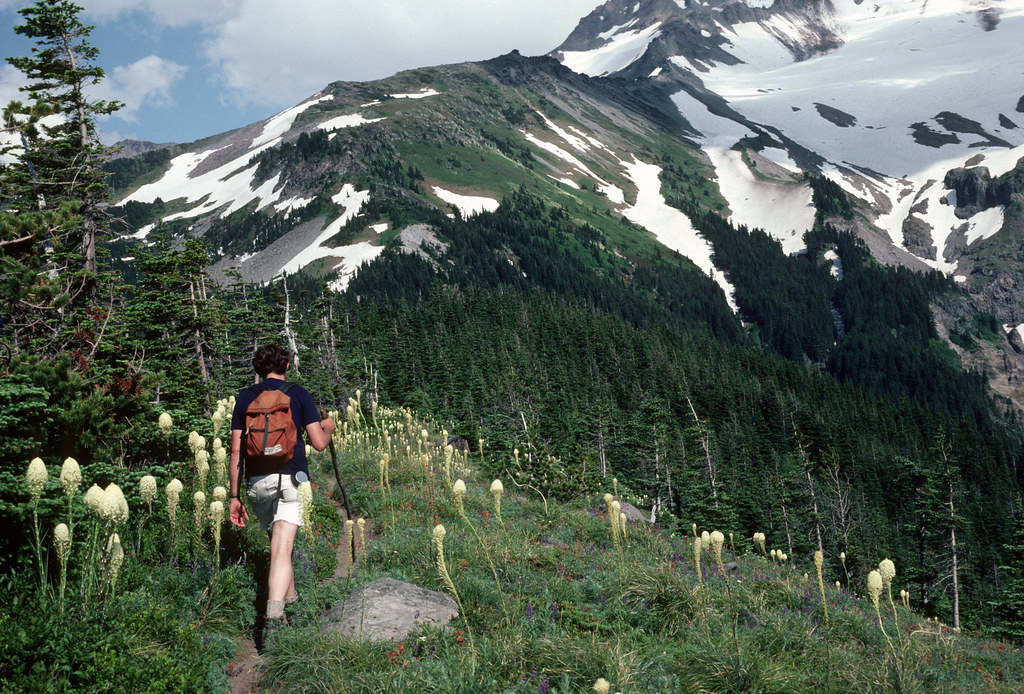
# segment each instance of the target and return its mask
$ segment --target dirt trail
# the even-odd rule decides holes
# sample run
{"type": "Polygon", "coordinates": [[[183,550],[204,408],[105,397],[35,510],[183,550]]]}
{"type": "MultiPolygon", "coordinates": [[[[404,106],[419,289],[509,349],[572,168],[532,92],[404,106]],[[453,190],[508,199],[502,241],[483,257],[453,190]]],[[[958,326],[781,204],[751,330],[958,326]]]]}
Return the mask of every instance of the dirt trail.
{"type": "MultiPolygon", "coordinates": [[[[258,652],[254,641],[249,638],[237,637],[238,649],[229,678],[232,694],[260,694],[266,690],[260,685],[262,657],[258,652]]],[[[337,562],[332,579],[348,577],[351,567],[351,552],[344,542],[336,550],[337,562]]],[[[353,533],[357,560],[362,551],[358,527],[354,525],[353,533]]],[[[330,497],[343,521],[348,518],[341,504],[330,497]]],[[[369,541],[372,531],[372,523],[367,519],[364,529],[364,538],[369,541]]],[[[343,540],[345,535],[343,528],[342,533],[343,540]]]]}

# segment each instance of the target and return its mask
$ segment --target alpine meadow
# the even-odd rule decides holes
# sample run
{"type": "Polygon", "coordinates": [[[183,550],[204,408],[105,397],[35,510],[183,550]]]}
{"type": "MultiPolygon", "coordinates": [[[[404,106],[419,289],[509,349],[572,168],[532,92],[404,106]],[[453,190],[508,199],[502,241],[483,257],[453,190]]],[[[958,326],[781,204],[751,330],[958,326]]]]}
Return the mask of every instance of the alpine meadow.
{"type": "Polygon", "coordinates": [[[12,30],[35,45],[25,56],[3,56],[24,81],[24,99],[2,105],[0,171],[0,692],[1012,692],[1024,690],[1024,59],[1024,0],[607,0],[550,53],[419,68],[371,82],[335,82],[269,119],[189,143],[100,142],[98,121],[126,105],[92,97],[108,77],[82,8],[69,0],[36,0],[12,30]],[[254,383],[253,350],[270,342],[292,354],[288,374],[337,425],[324,452],[306,446],[312,483],[300,487],[301,523],[292,556],[298,593],[280,629],[266,619],[272,544],[257,522],[232,525],[231,431],[235,396],[254,383]],[[408,623],[401,629],[380,615],[379,601],[408,623]]]}

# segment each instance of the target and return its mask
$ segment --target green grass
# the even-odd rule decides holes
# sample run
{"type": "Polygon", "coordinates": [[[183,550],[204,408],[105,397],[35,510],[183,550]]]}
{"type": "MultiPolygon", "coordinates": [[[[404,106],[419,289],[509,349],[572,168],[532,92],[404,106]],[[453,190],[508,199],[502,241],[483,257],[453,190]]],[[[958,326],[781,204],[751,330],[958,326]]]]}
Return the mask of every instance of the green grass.
{"type": "MultiPolygon", "coordinates": [[[[336,435],[340,466],[356,516],[368,518],[373,526],[349,576],[335,577],[334,569],[347,537],[334,503],[327,496],[334,475],[327,453],[314,455],[314,503],[309,531],[301,531],[296,546],[297,585],[302,598],[291,611],[290,625],[268,641],[262,666],[262,686],[270,691],[339,692],[588,692],[599,677],[621,692],[930,692],[1011,692],[1024,690],[1024,659],[1019,646],[960,633],[881,600],[882,630],[861,585],[835,587],[843,573],[829,556],[825,572],[827,624],[810,556],[779,563],[754,553],[750,542],[735,528],[736,545],[725,544],[722,560],[736,562],[735,572],[723,577],[711,552],[702,551],[700,579],[690,536],[632,521],[616,541],[605,500],[597,493],[560,501],[538,481],[503,476],[500,519],[485,470],[496,462],[443,451],[441,428],[406,411],[381,408],[359,415],[358,405],[336,435]],[[360,587],[384,575],[457,596],[463,613],[445,628],[422,627],[399,642],[361,643],[333,633],[320,615],[360,587]],[[443,549],[451,585],[441,576],[432,536],[437,523],[447,528],[443,549]],[[467,482],[461,514],[451,489],[455,478],[467,482]]],[[[116,589],[89,582],[88,538],[108,531],[77,501],[75,542],[69,562],[69,595],[62,614],[55,590],[56,558],[50,553],[42,591],[38,571],[6,576],[0,614],[0,692],[35,690],[106,691],[107,682],[123,682],[130,691],[227,691],[235,639],[251,636],[267,557],[266,537],[253,522],[247,529],[224,528],[220,556],[213,555],[209,523],[196,530],[192,505],[194,480],[189,463],[170,461],[164,473],[186,480],[173,536],[161,493],[150,517],[126,477],[131,520],[119,530],[127,557],[116,589]]],[[[613,480],[593,480],[592,486],[613,490],[613,480]]],[[[62,501],[56,486],[45,493],[62,501]]]]}
{"type": "Polygon", "coordinates": [[[539,494],[505,480],[498,523],[488,478],[475,471],[477,461],[456,460],[458,477],[466,480],[465,513],[472,528],[459,516],[438,449],[422,445],[419,424],[382,410],[378,425],[352,426],[340,450],[343,469],[357,513],[372,517],[376,530],[346,587],[350,590],[384,575],[449,593],[438,571],[430,537],[437,522],[446,525],[445,560],[465,612],[445,629],[425,628],[396,643],[362,644],[317,631],[314,623],[299,624],[283,634],[270,651],[264,685],[284,691],[391,692],[587,692],[600,676],[621,692],[1018,691],[1024,686],[1024,659],[1018,647],[954,632],[899,605],[897,623],[883,596],[882,623],[893,644],[891,649],[860,586],[835,588],[842,571],[826,570],[827,629],[810,556],[780,564],[754,554],[747,539],[725,547],[723,560],[738,562],[727,588],[710,553],[703,553],[703,582],[697,581],[691,538],[630,522],[621,550],[616,550],[603,500],[595,495],[545,506],[539,494]],[[392,436],[389,465],[390,492],[380,487],[377,461],[388,451],[379,434],[383,428],[392,436]]]}

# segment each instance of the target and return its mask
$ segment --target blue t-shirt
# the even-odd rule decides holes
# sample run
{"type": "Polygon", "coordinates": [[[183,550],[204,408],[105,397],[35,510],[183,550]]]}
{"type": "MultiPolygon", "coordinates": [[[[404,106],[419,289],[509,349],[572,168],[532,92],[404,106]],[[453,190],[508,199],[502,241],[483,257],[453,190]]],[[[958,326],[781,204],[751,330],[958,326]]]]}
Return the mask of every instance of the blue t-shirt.
{"type": "MultiPolygon", "coordinates": [[[[290,474],[301,471],[309,475],[303,435],[306,425],[321,422],[320,414],[310,393],[299,385],[293,384],[287,394],[291,400],[290,411],[298,433],[296,446],[292,461],[281,469],[281,473],[290,474]]],[[[231,430],[242,430],[244,439],[245,423],[245,412],[258,395],[247,387],[238,394],[232,416],[231,430]]],[[[262,390],[278,390],[286,382],[279,379],[266,379],[256,386],[262,390]]],[[[242,454],[244,459],[244,441],[242,454]]]]}

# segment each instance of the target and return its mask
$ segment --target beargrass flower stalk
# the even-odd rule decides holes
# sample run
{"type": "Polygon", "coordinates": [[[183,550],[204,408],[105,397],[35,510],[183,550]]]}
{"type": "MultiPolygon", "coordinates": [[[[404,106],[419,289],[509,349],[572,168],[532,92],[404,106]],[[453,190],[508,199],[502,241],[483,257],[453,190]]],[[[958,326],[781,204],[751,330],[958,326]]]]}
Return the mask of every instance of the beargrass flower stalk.
{"type": "Polygon", "coordinates": [[[696,537],[699,537],[696,523],[692,523],[691,528],[692,526],[692,535],[696,537]]]}
{"type": "Polygon", "coordinates": [[[152,514],[152,504],[157,492],[157,480],[151,475],[146,475],[140,478],[139,484],[140,494],[146,503],[149,514],[152,514]]]}
{"type": "Polygon", "coordinates": [[[620,526],[620,531],[623,542],[625,543],[626,539],[627,521],[627,517],[625,513],[620,512],[619,516],[620,526]]]}
{"type": "Polygon", "coordinates": [[[847,570],[846,561],[846,556],[845,552],[840,552],[839,558],[844,571],[845,581],[846,579],[846,585],[849,585],[849,575],[847,570]]]}
{"type": "Polygon", "coordinates": [[[202,449],[196,453],[195,462],[199,490],[205,490],[206,481],[210,471],[210,467],[208,462],[209,456],[206,450],[202,449]]]}
{"type": "Polygon", "coordinates": [[[619,517],[621,506],[618,500],[612,499],[609,504],[610,508],[609,519],[611,526],[613,541],[617,553],[621,552],[621,547],[620,524],[619,517]]]}
{"type": "Polygon", "coordinates": [[[165,490],[168,506],[168,511],[172,534],[172,547],[173,545],[173,537],[176,526],[176,511],[178,506],[180,493],[183,489],[183,485],[176,477],[167,484],[165,490]]]}
{"type": "Polygon", "coordinates": [[[223,503],[227,501],[228,493],[226,487],[217,485],[219,486],[215,486],[212,492],[212,499],[223,503]]]}
{"type": "Polygon", "coordinates": [[[835,586],[838,592],[839,591],[840,591],[842,587],[842,585],[840,581],[838,580],[835,581],[835,586]]]}
{"type": "Polygon", "coordinates": [[[158,427],[160,431],[165,437],[170,435],[173,425],[173,421],[171,415],[166,412],[162,412],[158,418],[158,427]]]}
{"type": "Polygon", "coordinates": [[[901,590],[901,600],[905,608],[910,609],[909,597],[910,595],[909,591],[905,590],[901,590]]]}
{"type": "Polygon", "coordinates": [[[219,447],[215,444],[221,440],[215,438],[213,455],[214,463],[213,469],[215,473],[218,484],[225,487],[227,483],[227,474],[226,465],[228,454],[227,450],[221,444],[219,447]]]}
{"type": "MultiPolygon", "coordinates": [[[[503,491],[503,485],[499,479],[495,479],[490,486],[490,492],[494,498],[495,510],[495,515],[498,522],[500,525],[502,523],[501,514],[501,498],[503,491]]],[[[481,448],[482,446],[482,439],[481,441],[481,448]]]]}
{"type": "Polygon", "coordinates": [[[878,570],[882,578],[883,586],[886,591],[889,601],[893,611],[894,619],[897,629],[899,629],[898,616],[892,596],[892,581],[896,574],[895,564],[889,559],[885,557],[879,564],[878,570]]]}
{"type": "Polygon", "coordinates": [[[594,683],[591,689],[598,694],[608,694],[610,691],[610,683],[606,679],[602,678],[598,678],[594,683]]]}
{"type": "Polygon", "coordinates": [[[129,507],[122,491],[117,484],[112,483],[104,490],[103,499],[103,503],[101,511],[101,515],[109,524],[118,525],[127,522],[129,514],[129,507]]]}
{"type": "Polygon", "coordinates": [[[508,616],[505,598],[497,572],[496,567],[486,545],[474,525],[465,513],[464,502],[464,496],[466,492],[466,487],[465,482],[461,479],[457,479],[452,488],[452,492],[455,499],[456,509],[460,517],[473,534],[477,542],[484,553],[485,558],[492,573],[501,601],[502,608],[507,621],[508,616]]]}
{"type": "Polygon", "coordinates": [[[763,532],[755,532],[752,539],[756,549],[760,550],[761,554],[767,556],[767,552],[765,546],[766,538],[763,532]]]}
{"type": "Polygon", "coordinates": [[[194,505],[194,518],[197,534],[201,533],[206,511],[206,494],[202,491],[196,491],[193,497],[194,505]]]}
{"type": "Polygon", "coordinates": [[[873,570],[868,574],[867,583],[867,587],[871,601],[875,609],[878,619],[880,628],[891,650],[895,653],[892,642],[885,631],[880,612],[879,601],[879,597],[883,589],[883,578],[881,574],[878,570],[873,570]]]}
{"type": "Polygon", "coordinates": [[[365,525],[366,523],[365,518],[360,517],[357,521],[357,525],[359,532],[359,547],[361,552],[365,552],[365,525]]]}
{"type": "Polygon", "coordinates": [[[700,537],[703,551],[707,551],[710,546],[710,534],[707,530],[703,530],[700,537]]]}
{"type": "Polygon", "coordinates": [[[225,511],[223,501],[215,500],[210,503],[209,512],[212,521],[211,526],[215,544],[214,559],[217,570],[219,570],[219,550],[221,538],[221,534],[225,511]]]}
{"type": "MultiPolygon", "coordinates": [[[[453,447],[449,444],[445,444],[443,451],[444,457],[443,462],[443,466],[445,474],[445,478],[446,484],[451,484],[452,472],[452,462],[454,451],[453,447]]],[[[447,441],[447,432],[444,433],[445,439],[447,441]]]]}
{"type": "Polygon", "coordinates": [[[202,446],[199,446],[198,441],[200,436],[197,431],[194,430],[189,433],[187,438],[187,442],[192,453],[195,455],[196,451],[202,446]]]}
{"type": "Polygon", "coordinates": [[[225,412],[222,408],[218,408],[212,415],[211,417],[213,429],[213,436],[217,437],[225,416],[225,412]]]}
{"type": "Polygon", "coordinates": [[[67,457],[62,466],[60,476],[60,483],[65,494],[69,499],[76,494],[82,482],[82,476],[80,467],[78,463],[74,458],[67,457]]]}
{"type": "Polygon", "coordinates": [[[345,521],[346,541],[347,552],[350,566],[354,563],[355,557],[353,548],[354,540],[354,521],[350,519],[345,521]]]}
{"type": "Polygon", "coordinates": [[[814,553],[813,558],[816,570],[818,585],[823,605],[825,616],[825,625],[827,630],[829,626],[829,618],[823,580],[823,553],[819,550],[814,553]]]}
{"type": "Polygon", "coordinates": [[[464,496],[467,489],[464,481],[460,478],[453,484],[452,489],[453,494],[457,511],[460,516],[464,516],[464,496]]]}
{"type": "MultiPolygon", "coordinates": [[[[432,534],[432,540],[437,554],[436,565],[440,576],[445,585],[452,595],[458,605],[460,613],[465,618],[466,614],[462,604],[461,599],[448,570],[444,555],[444,538],[446,534],[446,530],[443,524],[439,524],[434,527],[432,534]]],[[[472,630],[467,619],[467,631],[470,639],[471,649],[475,655],[475,646],[473,640],[472,630]]]]}
{"type": "Polygon", "coordinates": [[[63,613],[67,571],[67,562],[70,551],[71,543],[71,537],[68,525],[61,523],[55,527],[53,535],[54,547],[59,561],[60,569],[60,579],[58,597],[59,608],[61,613],[63,613]]]}
{"type": "Polygon", "coordinates": [[[703,586],[701,563],[701,557],[703,548],[703,544],[699,536],[695,536],[693,543],[693,554],[699,586],[703,586]]]}
{"type": "Polygon", "coordinates": [[[110,537],[107,544],[106,554],[107,558],[107,594],[108,596],[113,594],[119,574],[125,555],[118,535],[115,531],[110,537]]]}

